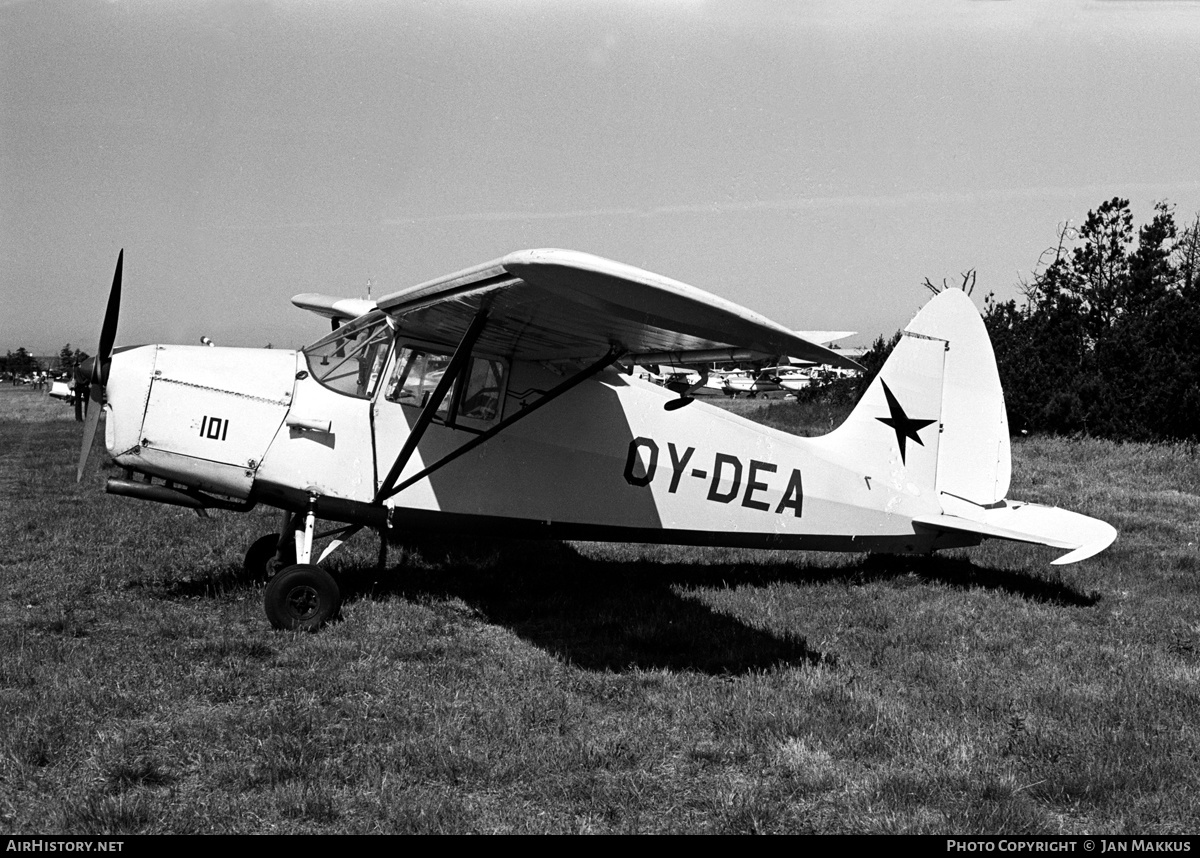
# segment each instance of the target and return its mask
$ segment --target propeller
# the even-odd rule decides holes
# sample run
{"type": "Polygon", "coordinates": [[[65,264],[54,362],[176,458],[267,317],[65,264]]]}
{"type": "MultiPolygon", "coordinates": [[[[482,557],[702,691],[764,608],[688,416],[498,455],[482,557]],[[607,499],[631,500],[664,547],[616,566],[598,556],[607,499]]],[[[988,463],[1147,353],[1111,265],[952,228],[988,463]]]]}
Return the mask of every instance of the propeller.
{"type": "Polygon", "coordinates": [[[97,428],[104,399],[104,388],[107,382],[116,332],[119,313],[123,260],[123,248],[119,253],[112,285],[102,326],[97,353],[91,361],[91,368],[88,375],[90,404],[84,430],[77,473],[77,483],[81,481],[97,428]]]}

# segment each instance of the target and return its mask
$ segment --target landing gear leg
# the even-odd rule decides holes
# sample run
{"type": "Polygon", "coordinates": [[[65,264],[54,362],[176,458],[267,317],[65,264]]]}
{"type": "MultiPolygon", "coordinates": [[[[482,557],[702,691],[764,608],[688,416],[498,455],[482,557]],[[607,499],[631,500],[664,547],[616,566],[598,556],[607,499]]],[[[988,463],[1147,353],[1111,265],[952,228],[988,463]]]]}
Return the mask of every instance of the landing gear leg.
{"type": "Polygon", "coordinates": [[[286,630],[315,631],[336,616],[340,608],[341,596],[337,583],[327,571],[311,562],[316,514],[317,494],[309,494],[307,509],[303,517],[288,517],[279,541],[284,542],[287,533],[294,532],[294,556],[298,562],[285,568],[271,579],[264,594],[264,607],[268,620],[274,628],[286,630]]]}
{"type": "Polygon", "coordinates": [[[254,542],[247,551],[243,563],[243,571],[247,580],[252,581],[268,580],[284,568],[296,563],[295,543],[292,535],[297,526],[290,513],[284,511],[282,515],[281,528],[279,534],[266,534],[254,542]]]}
{"type": "Polygon", "coordinates": [[[388,542],[386,529],[382,528],[379,531],[380,542],[377,563],[377,568],[379,573],[383,573],[386,569],[388,554],[388,542]]]}
{"type": "Polygon", "coordinates": [[[316,517],[316,507],[317,497],[316,493],[310,493],[306,513],[303,519],[303,528],[297,527],[295,533],[297,563],[302,564],[309,564],[311,559],[316,517]]]}

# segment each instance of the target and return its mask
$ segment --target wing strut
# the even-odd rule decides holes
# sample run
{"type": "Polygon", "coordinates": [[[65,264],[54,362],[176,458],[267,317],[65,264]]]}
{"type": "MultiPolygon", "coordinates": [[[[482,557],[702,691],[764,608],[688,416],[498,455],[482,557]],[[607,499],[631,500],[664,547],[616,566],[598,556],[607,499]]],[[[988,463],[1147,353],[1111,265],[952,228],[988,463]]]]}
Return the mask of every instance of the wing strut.
{"type": "Polygon", "coordinates": [[[556,386],[531,405],[511,415],[494,426],[471,439],[442,458],[393,488],[388,488],[386,492],[381,488],[374,502],[379,503],[429,475],[460,456],[482,444],[519,420],[531,414],[587,379],[593,376],[623,356],[623,351],[614,345],[606,355],[556,386]]]}
{"type": "Polygon", "coordinates": [[[393,487],[416,448],[450,388],[462,370],[486,322],[488,314],[486,307],[481,307],[476,313],[437,385],[426,402],[395,461],[376,493],[372,504],[378,504],[395,493],[393,487]]]}

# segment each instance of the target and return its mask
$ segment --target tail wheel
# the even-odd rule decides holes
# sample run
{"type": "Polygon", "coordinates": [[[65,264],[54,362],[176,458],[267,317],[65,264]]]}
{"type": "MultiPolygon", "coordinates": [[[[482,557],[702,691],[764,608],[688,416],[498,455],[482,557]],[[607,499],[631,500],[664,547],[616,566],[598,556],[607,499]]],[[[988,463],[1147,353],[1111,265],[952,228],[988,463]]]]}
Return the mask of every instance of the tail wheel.
{"type": "Polygon", "coordinates": [[[264,600],[265,613],[273,628],[284,630],[315,631],[336,616],[340,608],[341,598],[337,583],[331,575],[319,566],[308,564],[299,564],[285,568],[271,579],[266,588],[264,600]]]}

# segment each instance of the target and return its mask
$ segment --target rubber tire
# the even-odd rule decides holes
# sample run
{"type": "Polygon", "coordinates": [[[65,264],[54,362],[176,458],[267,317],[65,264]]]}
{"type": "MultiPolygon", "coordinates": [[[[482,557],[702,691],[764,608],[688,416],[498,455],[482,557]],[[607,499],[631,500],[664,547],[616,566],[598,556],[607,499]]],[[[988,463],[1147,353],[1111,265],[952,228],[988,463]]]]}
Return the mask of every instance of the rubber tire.
{"type": "Polygon", "coordinates": [[[278,534],[267,534],[256,540],[246,552],[243,563],[243,573],[247,581],[266,581],[282,569],[294,564],[296,560],[294,542],[289,542],[284,548],[282,561],[274,561],[278,538],[278,534]]]}
{"type": "Polygon", "coordinates": [[[267,618],[274,628],[282,630],[314,632],[337,616],[341,602],[340,591],[334,578],[321,567],[310,564],[297,564],[285,568],[271,579],[266,588],[264,599],[264,607],[267,618]]]}

